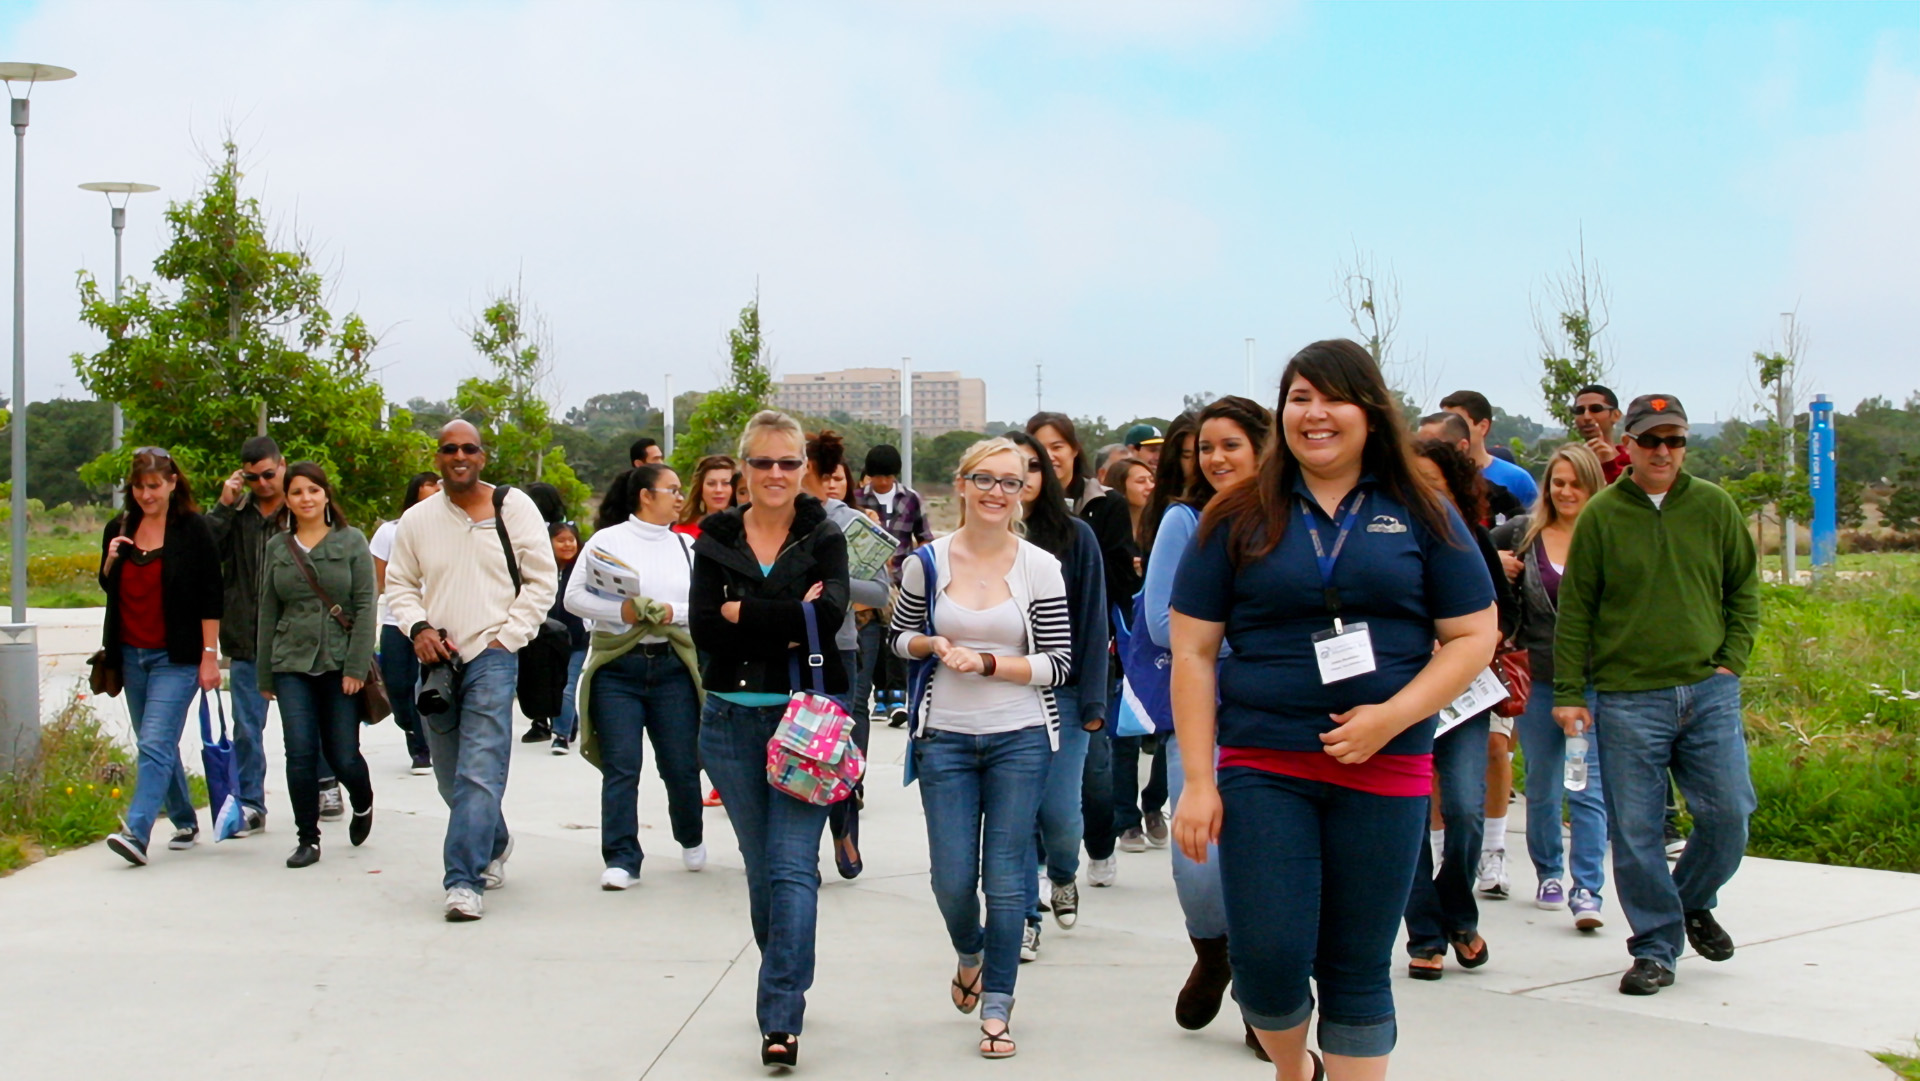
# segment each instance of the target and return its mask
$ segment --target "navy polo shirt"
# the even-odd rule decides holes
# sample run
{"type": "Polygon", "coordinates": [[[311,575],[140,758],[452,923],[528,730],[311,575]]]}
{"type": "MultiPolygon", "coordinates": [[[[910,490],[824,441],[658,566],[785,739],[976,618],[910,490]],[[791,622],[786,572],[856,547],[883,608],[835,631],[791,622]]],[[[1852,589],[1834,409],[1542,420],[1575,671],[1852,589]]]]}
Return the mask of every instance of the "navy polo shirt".
{"type": "MultiPolygon", "coordinates": [[[[1222,659],[1219,678],[1218,742],[1223,747],[1256,747],[1290,751],[1323,751],[1319,736],[1335,727],[1330,715],[1389,700],[1421,671],[1433,653],[1435,620],[1470,615],[1494,604],[1495,594],[1486,564],[1467,527],[1450,505],[1446,507],[1454,537],[1437,537],[1369,477],[1361,478],[1364,501],[1333,571],[1344,623],[1367,623],[1376,660],[1376,671],[1328,685],[1321,682],[1311,636],[1332,628],[1306,514],[1313,514],[1324,548],[1331,553],[1339,527],[1298,483],[1283,540],[1267,555],[1236,570],[1228,556],[1227,529],[1217,529],[1183,557],[1172,594],[1172,609],[1194,618],[1224,624],[1231,655],[1222,659]]],[[[1425,754],[1431,751],[1434,726],[1430,721],[1414,725],[1383,747],[1382,754],[1425,754]]]]}

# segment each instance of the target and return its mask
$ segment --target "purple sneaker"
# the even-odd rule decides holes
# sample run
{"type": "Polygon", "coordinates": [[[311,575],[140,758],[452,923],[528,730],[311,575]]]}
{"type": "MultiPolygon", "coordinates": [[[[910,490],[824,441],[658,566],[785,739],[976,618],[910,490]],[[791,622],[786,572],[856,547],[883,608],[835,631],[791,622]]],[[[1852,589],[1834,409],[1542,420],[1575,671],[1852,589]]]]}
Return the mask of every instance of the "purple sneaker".
{"type": "Polygon", "coordinates": [[[1558,879],[1546,879],[1539,885],[1536,896],[1536,907],[1545,910],[1557,910],[1566,906],[1567,900],[1562,884],[1558,879]]]}
{"type": "Polygon", "coordinates": [[[1601,902],[1590,890],[1577,888],[1572,893],[1569,904],[1576,928],[1584,932],[1591,932],[1604,926],[1604,922],[1600,915],[1601,902]]]}

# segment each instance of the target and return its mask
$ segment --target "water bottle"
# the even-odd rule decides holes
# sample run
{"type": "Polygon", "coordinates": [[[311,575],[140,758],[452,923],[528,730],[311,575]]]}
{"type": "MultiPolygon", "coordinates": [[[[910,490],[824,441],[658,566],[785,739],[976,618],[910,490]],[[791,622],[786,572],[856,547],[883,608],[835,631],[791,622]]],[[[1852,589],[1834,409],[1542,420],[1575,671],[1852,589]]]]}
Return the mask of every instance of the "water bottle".
{"type": "Polygon", "coordinates": [[[1572,736],[1565,740],[1565,752],[1564,785],[1566,790],[1574,792],[1584,791],[1588,784],[1588,740],[1583,736],[1572,736]]]}

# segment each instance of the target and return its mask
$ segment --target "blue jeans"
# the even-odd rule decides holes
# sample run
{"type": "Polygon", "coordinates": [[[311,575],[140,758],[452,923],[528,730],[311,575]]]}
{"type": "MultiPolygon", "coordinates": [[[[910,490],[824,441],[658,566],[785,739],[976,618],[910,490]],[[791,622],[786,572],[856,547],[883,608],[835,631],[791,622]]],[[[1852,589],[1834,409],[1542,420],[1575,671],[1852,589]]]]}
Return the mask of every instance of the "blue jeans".
{"type": "Polygon", "coordinates": [[[867,624],[858,628],[858,642],[855,654],[856,664],[848,669],[852,674],[852,683],[848,708],[857,725],[865,728],[870,721],[876,674],[884,659],[888,622],[884,619],[876,618],[867,624]]]}
{"type": "Polygon", "coordinates": [[[340,779],[356,812],[371,809],[373,798],[369,772],[359,747],[360,718],[357,700],[343,693],[340,671],[314,675],[274,672],[274,687],[282,724],[287,758],[286,773],[299,844],[319,845],[321,837],[319,825],[320,776],[324,772],[340,779]]]}
{"type": "Polygon", "coordinates": [[[1045,725],[1036,725],[1010,732],[976,736],[936,730],[912,743],[928,833],[932,888],[955,950],[965,968],[984,963],[980,1017],[1007,1020],[1011,1011],[1029,895],[1037,879],[1033,838],[1052,751],[1045,725]],[[982,926],[980,892],[985,891],[986,919],[982,926]]]}
{"type": "Polygon", "coordinates": [[[1441,864],[1436,873],[1430,844],[1422,843],[1405,907],[1409,956],[1423,958],[1445,952],[1449,942],[1470,942],[1477,932],[1478,910],[1474,892],[1476,873],[1484,835],[1485,777],[1490,716],[1484,713],[1467,720],[1434,741],[1433,766],[1445,835],[1441,864]]]}
{"type": "Polygon", "coordinates": [[[1744,737],[1739,678],[1719,673],[1694,685],[1639,692],[1598,693],[1596,723],[1608,746],[1608,780],[1604,793],[1612,845],[1617,894],[1633,932],[1627,944],[1631,956],[1654,961],[1672,969],[1685,946],[1684,911],[1715,908],[1718,889],[1733,877],[1741,861],[1748,834],[1748,818],[1756,806],[1744,737]],[[1685,852],[1669,872],[1662,833],[1669,766],[1694,820],[1685,852]]]}
{"type": "Polygon", "coordinates": [[[267,767],[264,750],[264,726],[269,703],[257,691],[257,664],[251,660],[229,659],[229,681],[232,706],[232,741],[239,779],[239,800],[246,808],[265,812],[264,783],[267,767]]]}
{"type": "MultiPolygon", "coordinates": [[[[1563,798],[1571,809],[1571,887],[1591,891],[1597,900],[1604,886],[1608,820],[1604,799],[1598,733],[1590,727],[1587,733],[1588,787],[1581,792],[1569,792],[1564,788],[1565,734],[1552,718],[1552,693],[1543,685],[1531,695],[1525,712],[1516,719],[1516,729],[1526,766],[1527,843],[1530,857],[1540,881],[1566,878],[1567,861],[1561,830],[1563,798]]],[[[1587,704],[1592,711],[1595,703],[1590,693],[1587,704]]]]}
{"type": "Polygon", "coordinates": [[[1425,847],[1426,798],[1377,795],[1243,767],[1219,770],[1223,815],[1219,845],[1221,882],[1228,921],[1234,995],[1248,1024],[1264,1031],[1285,1031],[1304,1024],[1315,1008],[1309,977],[1321,995],[1318,1041],[1323,1053],[1359,1057],[1386,1056],[1398,1038],[1390,979],[1393,945],[1420,848],[1425,847]]]}
{"type": "Polygon", "coordinates": [[[578,718],[576,703],[577,687],[588,652],[583,649],[570,652],[568,660],[560,714],[550,722],[553,736],[563,737],[570,742],[577,738],[578,718]]]}
{"type": "Polygon", "coordinates": [[[178,828],[194,828],[197,822],[179,749],[188,710],[198,689],[196,666],[171,663],[165,649],[122,648],[124,688],[137,742],[138,760],[135,790],[124,821],[125,833],[145,846],[163,805],[170,821],[178,828]]]}
{"type": "MultiPolygon", "coordinates": [[[[1084,847],[1089,860],[1105,860],[1113,857],[1116,842],[1112,768],[1113,724],[1111,717],[1102,729],[1089,735],[1082,774],[1081,803],[1084,847]]],[[[1109,702],[1117,702],[1119,698],[1117,691],[1109,697],[1109,702]]]]}
{"type": "Polygon", "coordinates": [[[455,707],[445,713],[423,717],[439,792],[450,813],[443,849],[444,889],[466,887],[479,892],[487,863],[503,854],[510,836],[501,808],[510,764],[512,712],[518,670],[517,655],[501,648],[489,648],[466,665],[455,707]]]}
{"type": "Polygon", "coordinates": [[[766,780],[766,748],[786,707],[748,707],[708,695],[701,721],[699,745],[700,761],[721,794],[745,865],[753,932],[762,954],[755,1011],[762,1033],[802,1033],[806,993],[814,980],[820,841],[829,809],[805,803],[771,787],[766,780]]]}
{"type": "MultiPolygon", "coordinates": [[[[1186,856],[1176,843],[1171,848],[1172,871],[1176,892],[1190,937],[1198,939],[1215,939],[1229,934],[1220,878],[1220,863],[1217,846],[1208,846],[1208,862],[1198,865],[1186,856]]],[[[1175,811],[1184,786],[1182,758],[1177,738],[1169,735],[1164,744],[1167,763],[1170,811],[1175,811]]]]}
{"type": "Polygon", "coordinates": [[[652,739],[657,771],[665,787],[673,838],[684,849],[702,844],[703,829],[698,750],[700,722],[698,695],[687,668],[670,649],[651,656],[637,648],[597,668],[592,676],[591,697],[593,725],[601,752],[602,856],[606,867],[618,867],[637,877],[644,857],[638,838],[637,804],[645,738],[652,739]]]}
{"type": "MultiPolygon", "coordinates": [[[[1079,691],[1077,687],[1059,687],[1054,690],[1061,718],[1058,750],[1052,754],[1037,820],[1036,843],[1039,860],[1053,883],[1074,883],[1079,866],[1079,854],[1084,828],[1082,795],[1086,754],[1092,738],[1106,738],[1100,733],[1091,733],[1082,728],[1079,719],[1079,691]]],[[[1040,900],[1036,875],[1029,877],[1029,920],[1038,922],[1040,900]]]]}
{"type": "Polygon", "coordinates": [[[409,754],[416,759],[430,757],[430,752],[417,709],[415,697],[420,665],[411,643],[401,628],[383,624],[378,656],[383,679],[387,688],[395,724],[404,733],[409,754]]]}
{"type": "Polygon", "coordinates": [[[1112,803],[1114,810],[1116,834],[1143,827],[1143,813],[1159,812],[1166,804],[1169,796],[1167,765],[1163,752],[1165,743],[1171,736],[1157,733],[1152,735],[1113,738],[1111,749],[1112,803]],[[1140,789],[1139,760],[1144,752],[1152,757],[1145,789],[1140,789]]]}

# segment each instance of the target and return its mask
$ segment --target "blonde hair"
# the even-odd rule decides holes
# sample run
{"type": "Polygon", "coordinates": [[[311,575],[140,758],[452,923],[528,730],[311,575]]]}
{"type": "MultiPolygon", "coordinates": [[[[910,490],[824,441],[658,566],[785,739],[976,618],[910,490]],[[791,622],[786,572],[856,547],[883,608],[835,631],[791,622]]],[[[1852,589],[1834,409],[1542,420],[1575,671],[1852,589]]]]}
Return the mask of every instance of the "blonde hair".
{"type": "Polygon", "coordinates": [[[1553,471],[1557,462],[1566,461],[1573,469],[1576,484],[1585,490],[1590,498],[1606,487],[1602,465],[1592,450],[1584,443],[1568,443],[1556,449],[1547,462],[1535,504],[1531,509],[1528,527],[1517,549],[1521,554],[1530,549],[1542,530],[1559,523],[1560,513],[1551,496],[1553,471]]]}
{"type": "Polygon", "coordinates": [[[805,434],[799,422],[789,415],[778,410],[767,409],[757,412],[747,423],[738,441],[738,457],[743,460],[750,456],[750,448],[765,436],[777,434],[790,437],[800,455],[804,457],[806,442],[805,434]]]}
{"type": "MultiPolygon", "coordinates": [[[[1003,437],[991,437],[974,443],[962,454],[954,475],[954,480],[959,511],[959,525],[964,527],[966,520],[966,500],[964,492],[963,477],[990,458],[1002,453],[1012,454],[1024,464],[1025,458],[1020,447],[1010,440],[1003,437]]],[[[1021,520],[1024,513],[1024,502],[1016,499],[1016,513],[1009,521],[1009,529],[1017,535],[1024,534],[1024,526],[1021,520]]]]}

